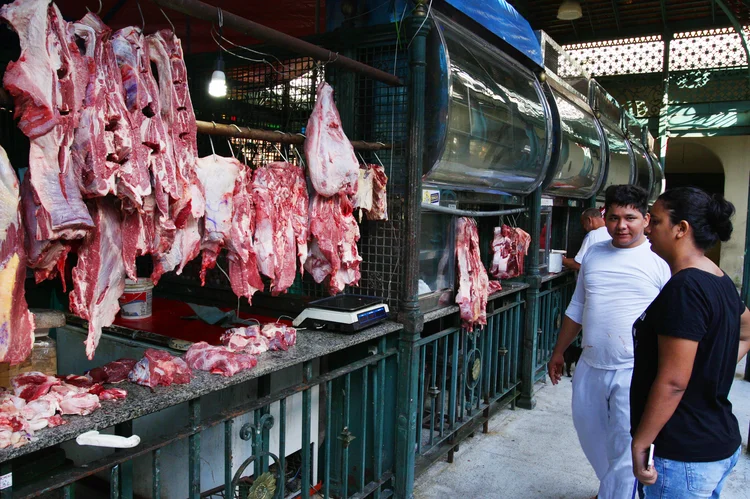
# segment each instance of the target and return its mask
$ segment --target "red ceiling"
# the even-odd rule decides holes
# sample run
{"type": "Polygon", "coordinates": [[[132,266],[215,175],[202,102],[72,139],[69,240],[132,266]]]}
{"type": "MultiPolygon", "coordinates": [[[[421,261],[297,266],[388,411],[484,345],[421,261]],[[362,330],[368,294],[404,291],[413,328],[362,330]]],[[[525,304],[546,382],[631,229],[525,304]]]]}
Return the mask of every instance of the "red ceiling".
{"type": "MultiPolygon", "coordinates": [[[[315,8],[316,0],[260,0],[248,1],[212,0],[206,3],[216,6],[218,15],[218,8],[297,37],[313,34],[315,30],[315,8]]],[[[217,51],[217,46],[210,37],[210,22],[190,18],[190,40],[187,39],[187,17],[179,12],[163,9],[175,27],[176,34],[183,40],[183,49],[192,53],[217,51]]],[[[110,18],[105,20],[111,28],[116,29],[131,25],[141,25],[141,19],[136,0],[127,0],[123,2],[116,0],[102,0],[100,15],[103,19],[114,10],[110,18]],[[116,4],[123,4],[118,10],[116,4]]],[[[171,26],[156,4],[149,0],[140,0],[147,34],[171,26]]],[[[99,9],[98,0],[55,0],[65,18],[69,20],[79,19],[86,14],[86,7],[95,12],[99,9]]],[[[234,43],[247,45],[254,42],[250,37],[225,29],[223,35],[234,43]]],[[[324,28],[325,0],[321,0],[321,32],[324,28]]]]}

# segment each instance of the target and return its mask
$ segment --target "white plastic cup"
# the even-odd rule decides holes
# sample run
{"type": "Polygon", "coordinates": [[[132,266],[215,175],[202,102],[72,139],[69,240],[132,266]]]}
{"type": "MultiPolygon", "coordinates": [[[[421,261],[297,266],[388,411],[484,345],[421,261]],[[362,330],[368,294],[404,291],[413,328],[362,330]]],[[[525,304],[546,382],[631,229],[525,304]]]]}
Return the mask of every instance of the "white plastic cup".
{"type": "Polygon", "coordinates": [[[562,265],[563,255],[565,254],[565,250],[550,250],[549,260],[548,273],[557,273],[562,271],[562,265]]]}
{"type": "Polygon", "coordinates": [[[128,320],[137,320],[151,317],[152,313],[152,291],[154,286],[150,278],[139,278],[136,280],[126,279],[125,289],[119,300],[121,317],[128,320]]]}

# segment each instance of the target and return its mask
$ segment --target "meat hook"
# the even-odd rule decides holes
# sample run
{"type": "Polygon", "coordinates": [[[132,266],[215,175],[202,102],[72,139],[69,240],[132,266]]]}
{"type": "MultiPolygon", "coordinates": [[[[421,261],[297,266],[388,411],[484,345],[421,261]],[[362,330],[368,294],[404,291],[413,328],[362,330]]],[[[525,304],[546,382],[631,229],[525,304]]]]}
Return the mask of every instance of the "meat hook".
{"type": "Polygon", "coordinates": [[[236,159],[235,153],[234,152],[232,146],[231,140],[228,137],[227,140],[230,152],[232,155],[232,157],[236,159]]]}
{"type": "MultiPolygon", "coordinates": [[[[214,161],[218,161],[216,157],[216,155],[213,141],[211,135],[209,135],[209,139],[212,151],[212,156],[213,154],[214,161]]],[[[216,124],[213,120],[212,123],[214,127],[214,129],[216,128],[216,124]]]]}
{"type": "MultiPolygon", "coordinates": [[[[99,7],[96,13],[97,16],[99,16],[102,9],[102,0],[99,0],[99,7]]],[[[89,8],[86,5],[86,8],[87,12],[91,12],[89,8]]]]}
{"type": "Polygon", "coordinates": [[[145,32],[145,18],[144,18],[140,3],[139,1],[136,1],[136,4],[138,8],[142,22],[142,33],[145,32]]]}
{"type": "MultiPolygon", "coordinates": [[[[376,152],[373,151],[373,154],[374,156],[377,160],[381,167],[385,168],[383,163],[379,157],[376,152]]],[[[385,145],[381,142],[378,142],[378,144],[385,145]]]]}
{"type": "Polygon", "coordinates": [[[305,165],[304,160],[297,146],[294,146],[293,149],[297,157],[300,162],[300,166],[304,167],[305,165]]]}
{"type": "MultiPolygon", "coordinates": [[[[275,145],[274,143],[274,147],[284,161],[284,162],[288,163],[289,162],[287,157],[286,157],[276,143],[275,145]]],[[[282,132],[281,132],[279,133],[284,133],[282,132]]]]}
{"type": "Polygon", "coordinates": [[[217,7],[218,15],[217,14],[218,20],[218,24],[220,29],[222,28],[223,24],[223,13],[221,8],[219,7],[217,7]]]}
{"type": "MultiPolygon", "coordinates": [[[[162,13],[171,26],[172,32],[176,37],[176,31],[174,25],[171,20],[162,8],[160,8],[161,13],[162,13]]],[[[100,4],[101,6],[101,1],[100,4]]]]}

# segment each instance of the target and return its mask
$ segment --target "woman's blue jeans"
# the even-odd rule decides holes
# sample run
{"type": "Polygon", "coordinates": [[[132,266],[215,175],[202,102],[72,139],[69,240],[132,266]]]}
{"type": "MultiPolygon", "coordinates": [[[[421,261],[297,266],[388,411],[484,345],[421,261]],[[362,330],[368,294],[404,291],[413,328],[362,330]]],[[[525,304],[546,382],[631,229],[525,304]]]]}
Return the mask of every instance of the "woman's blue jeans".
{"type": "Polygon", "coordinates": [[[732,456],[724,460],[712,462],[698,462],[690,463],[659,458],[655,458],[654,465],[658,475],[656,483],[652,485],[644,487],[645,499],[670,499],[719,498],[726,479],[738,461],[741,451],[741,445],[732,456]]]}

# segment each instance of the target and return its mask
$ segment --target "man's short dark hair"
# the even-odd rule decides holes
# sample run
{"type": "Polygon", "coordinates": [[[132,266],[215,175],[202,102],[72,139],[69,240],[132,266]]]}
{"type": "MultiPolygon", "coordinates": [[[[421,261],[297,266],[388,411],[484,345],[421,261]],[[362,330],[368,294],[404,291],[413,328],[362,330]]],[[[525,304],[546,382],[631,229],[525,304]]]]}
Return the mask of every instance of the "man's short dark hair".
{"type": "Polygon", "coordinates": [[[616,205],[624,207],[631,207],[640,211],[644,217],[648,211],[648,192],[644,189],[635,185],[612,185],[607,188],[605,192],[605,207],[608,212],[612,205],[616,205]]]}
{"type": "Polygon", "coordinates": [[[581,217],[584,218],[591,218],[595,219],[598,218],[602,218],[602,216],[601,211],[597,208],[587,208],[582,212],[581,217]]]}

